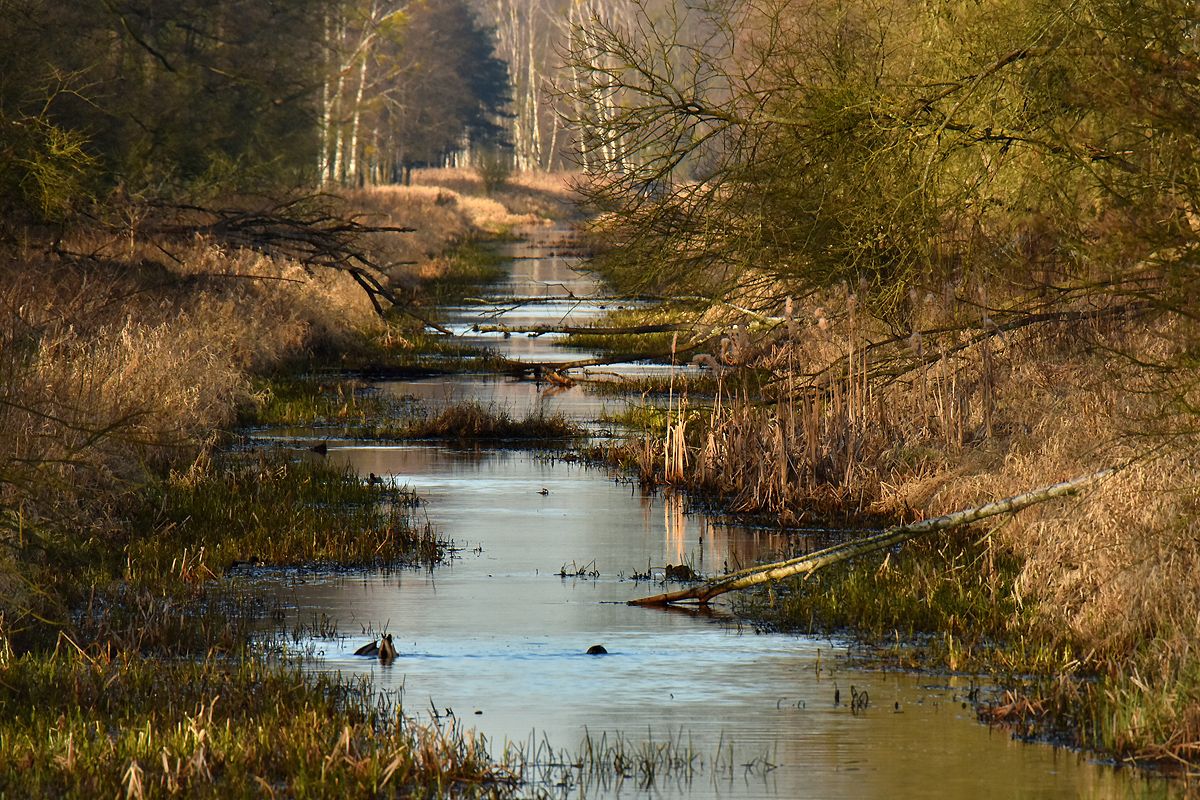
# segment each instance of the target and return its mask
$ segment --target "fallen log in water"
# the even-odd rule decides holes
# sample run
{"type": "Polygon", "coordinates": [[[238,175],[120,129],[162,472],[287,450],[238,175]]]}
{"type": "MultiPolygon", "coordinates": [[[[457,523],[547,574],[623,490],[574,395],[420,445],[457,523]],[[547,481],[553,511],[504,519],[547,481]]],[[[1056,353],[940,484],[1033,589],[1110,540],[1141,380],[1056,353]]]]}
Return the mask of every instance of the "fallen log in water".
{"type": "Polygon", "coordinates": [[[1100,471],[973,508],[907,525],[897,526],[873,535],[836,545],[788,560],[761,565],[730,573],[689,588],[629,601],[628,605],[661,606],[693,599],[703,605],[718,595],[802,574],[807,575],[821,568],[864,554],[887,548],[917,536],[957,527],[996,515],[1015,512],[1035,504],[1074,493],[1085,486],[1116,473],[1117,467],[1100,471]]]}
{"type": "Polygon", "coordinates": [[[511,334],[524,333],[534,337],[546,334],[632,335],[690,331],[695,329],[694,325],[679,323],[663,323],[632,326],[604,326],[540,324],[520,326],[514,326],[502,324],[477,324],[472,327],[473,332],[492,333],[506,333],[511,334]]]}

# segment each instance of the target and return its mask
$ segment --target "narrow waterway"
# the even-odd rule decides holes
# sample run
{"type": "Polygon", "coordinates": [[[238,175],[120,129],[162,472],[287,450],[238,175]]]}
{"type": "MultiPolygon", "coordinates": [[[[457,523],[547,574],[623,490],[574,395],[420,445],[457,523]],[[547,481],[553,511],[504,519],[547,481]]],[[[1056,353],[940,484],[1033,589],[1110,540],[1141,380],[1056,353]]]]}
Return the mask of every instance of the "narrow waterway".
{"type": "MultiPolygon", "coordinates": [[[[586,734],[594,744],[622,738],[634,750],[649,740],[695,754],[691,768],[662,772],[649,787],[635,779],[540,788],[572,796],[837,798],[962,797],[1091,798],[1165,796],[1171,788],[1045,744],[1024,744],[976,722],[966,678],[841,670],[837,657],[846,643],[824,638],[757,633],[718,611],[714,616],[630,607],[623,601],[662,590],[661,582],[635,580],[634,575],[685,562],[701,573],[715,572],[804,546],[794,535],[727,525],[686,513],[679,496],[648,496],[600,471],[522,451],[456,448],[437,445],[371,446],[330,444],[328,458],[415,488],[432,523],[462,550],[453,562],[432,572],[409,571],[303,582],[285,591],[301,620],[319,612],[333,618],[349,639],[324,648],[318,669],[369,675],[380,690],[398,693],[408,714],[452,717],[486,735],[497,753],[508,743],[524,744],[527,752],[578,751],[586,734]],[[384,628],[394,634],[401,657],[387,666],[351,653],[384,628]],[[870,698],[866,709],[851,709],[850,696],[865,691],[870,698]],[[595,643],[607,648],[607,656],[584,654],[595,643]]],[[[497,289],[495,306],[451,309],[452,326],[468,336],[475,321],[496,316],[510,324],[580,321],[603,313],[593,280],[574,271],[574,259],[559,255],[561,231],[514,251],[513,277],[497,289]],[[517,308],[511,298],[559,299],[517,308]]],[[[469,376],[387,384],[384,390],[433,404],[471,398],[505,405],[517,416],[538,405],[589,421],[616,403],[576,388],[548,393],[529,383],[469,376]]],[[[582,356],[553,347],[552,337],[487,336],[487,342],[518,358],[566,361],[582,356]]]]}

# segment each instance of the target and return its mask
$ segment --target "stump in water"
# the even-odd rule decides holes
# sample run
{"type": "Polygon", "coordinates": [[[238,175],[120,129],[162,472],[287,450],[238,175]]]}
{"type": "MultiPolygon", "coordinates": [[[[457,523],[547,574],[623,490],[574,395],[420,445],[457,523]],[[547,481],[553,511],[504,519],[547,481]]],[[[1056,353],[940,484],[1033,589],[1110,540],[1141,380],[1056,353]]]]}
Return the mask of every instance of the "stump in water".
{"type": "Polygon", "coordinates": [[[686,582],[699,580],[699,577],[687,564],[673,565],[668,564],[665,569],[665,579],[669,581],[677,581],[686,582]]]}

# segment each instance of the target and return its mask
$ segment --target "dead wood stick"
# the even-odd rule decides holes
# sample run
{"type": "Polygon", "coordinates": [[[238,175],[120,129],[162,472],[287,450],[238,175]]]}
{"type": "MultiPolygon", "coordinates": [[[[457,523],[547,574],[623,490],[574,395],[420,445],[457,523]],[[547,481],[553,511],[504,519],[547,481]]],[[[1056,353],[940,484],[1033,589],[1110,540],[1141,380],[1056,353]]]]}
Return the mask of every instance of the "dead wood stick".
{"type": "Polygon", "coordinates": [[[720,594],[802,574],[808,575],[821,568],[864,554],[884,549],[917,536],[961,526],[992,516],[1018,511],[1035,504],[1074,493],[1086,485],[1114,474],[1118,469],[1109,468],[1100,471],[973,508],[907,525],[897,526],[873,535],[829,547],[800,557],[753,567],[716,578],[694,587],[629,601],[628,605],[661,606],[687,600],[696,600],[702,605],[720,594]]]}
{"type": "Polygon", "coordinates": [[[512,326],[500,324],[482,325],[474,325],[472,330],[476,332],[491,333],[525,333],[537,336],[549,334],[631,335],[693,330],[694,326],[685,324],[671,324],[665,323],[639,326],[609,327],[599,326],[550,325],[544,324],[525,326],[512,326]]]}

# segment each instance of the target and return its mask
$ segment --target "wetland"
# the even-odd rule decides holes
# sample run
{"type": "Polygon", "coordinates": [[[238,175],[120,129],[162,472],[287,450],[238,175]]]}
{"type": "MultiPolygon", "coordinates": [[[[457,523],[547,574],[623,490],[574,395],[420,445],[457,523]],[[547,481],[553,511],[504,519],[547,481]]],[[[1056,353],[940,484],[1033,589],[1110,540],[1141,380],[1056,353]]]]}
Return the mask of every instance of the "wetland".
{"type": "MultiPolygon", "coordinates": [[[[339,638],[310,643],[323,654],[309,669],[318,673],[367,677],[373,687],[419,717],[451,719],[484,735],[496,756],[516,752],[554,776],[563,795],[609,796],[645,792],[668,797],[1022,796],[1049,797],[1157,796],[1167,784],[1043,743],[1026,743],[978,721],[978,677],[864,669],[847,657],[855,642],[845,634],[804,636],[767,630],[723,604],[701,612],[630,608],[624,602],[662,589],[667,566],[682,564],[705,576],[809,549],[838,536],[834,531],[757,527],[690,512],[683,492],[648,490],[621,473],[559,457],[562,452],[460,443],[333,441],[326,457],[332,465],[412,489],[437,532],[455,542],[456,558],[434,570],[291,580],[280,596],[298,621],[321,615],[337,621],[339,638]],[[649,773],[635,759],[606,771],[582,766],[567,780],[549,765],[582,763],[580,753],[608,752],[615,742],[634,752],[669,752],[686,764],[649,773]],[[401,655],[391,664],[356,657],[353,650],[386,630],[394,635],[401,655]],[[608,650],[601,658],[585,654],[596,643],[608,650]],[[857,708],[851,694],[870,698],[857,708]]],[[[584,324],[612,303],[578,257],[561,258],[534,237],[509,248],[511,275],[489,288],[487,301],[449,310],[452,328],[513,361],[564,362],[598,355],[562,347],[562,338],[472,334],[483,319],[516,326],[584,324]]],[[[378,383],[378,391],[395,400],[422,403],[435,413],[469,398],[513,415],[560,413],[597,437],[632,436],[600,420],[641,399],[512,377],[467,374],[378,383]]],[[[672,369],[604,365],[608,378],[672,369]]],[[[555,230],[547,237],[558,243],[568,232],[555,230]]]]}

